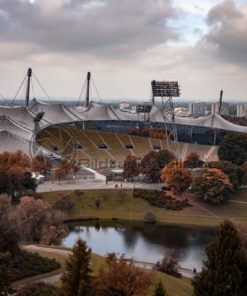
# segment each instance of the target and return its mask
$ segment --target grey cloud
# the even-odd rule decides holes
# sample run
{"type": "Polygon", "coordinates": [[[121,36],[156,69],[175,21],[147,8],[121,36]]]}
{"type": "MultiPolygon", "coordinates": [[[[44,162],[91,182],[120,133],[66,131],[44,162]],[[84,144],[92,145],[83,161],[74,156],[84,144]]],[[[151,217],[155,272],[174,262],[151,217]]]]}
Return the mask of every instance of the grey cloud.
{"type": "Polygon", "coordinates": [[[32,4],[30,2],[18,0],[0,0],[0,40],[8,42],[24,42],[33,43],[40,46],[44,50],[78,52],[105,54],[112,56],[130,55],[132,53],[138,52],[159,44],[164,43],[169,40],[175,40],[179,39],[179,34],[175,29],[168,25],[168,20],[176,17],[176,11],[172,6],[170,0],[133,0],[129,1],[117,0],[77,0],[63,1],[63,4],[57,8],[49,11],[49,1],[45,1],[48,6],[48,10],[44,10],[42,6],[42,0],[37,1],[32,4]]]}
{"type": "Polygon", "coordinates": [[[217,5],[210,10],[208,14],[208,23],[212,25],[210,31],[198,42],[197,46],[202,50],[207,51],[209,47],[211,51],[210,53],[219,61],[221,60],[225,62],[242,65],[245,65],[247,60],[247,11],[246,7],[237,8],[233,1],[226,1],[218,5],[217,5]]]}
{"type": "Polygon", "coordinates": [[[213,25],[221,22],[225,22],[229,20],[232,21],[235,19],[242,17],[242,13],[238,10],[234,1],[230,0],[227,0],[213,7],[208,13],[207,18],[207,22],[209,25],[213,25]]]}

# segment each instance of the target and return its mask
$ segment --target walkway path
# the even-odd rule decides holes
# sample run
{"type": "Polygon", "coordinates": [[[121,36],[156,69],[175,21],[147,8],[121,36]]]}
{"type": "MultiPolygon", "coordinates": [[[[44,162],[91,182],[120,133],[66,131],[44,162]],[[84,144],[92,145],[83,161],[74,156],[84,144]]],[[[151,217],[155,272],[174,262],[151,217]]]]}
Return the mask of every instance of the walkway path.
{"type": "Polygon", "coordinates": [[[160,190],[163,185],[162,183],[156,184],[135,183],[127,182],[113,182],[113,181],[106,183],[102,181],[94,180],[90,180],[86,181],[62,181],[60,185],[58,181],[52,183],[51,181],[48,181],[42,184],[38,184],[37,192],[41,192],[60,191],[65,190],[86,189],[115,189],[117,184],[117,188],[122,189],[132,189],[136,188],[149,189],[155,189],[160,190]],[[122,188],[121,186],[122,183],[122,188]]]}

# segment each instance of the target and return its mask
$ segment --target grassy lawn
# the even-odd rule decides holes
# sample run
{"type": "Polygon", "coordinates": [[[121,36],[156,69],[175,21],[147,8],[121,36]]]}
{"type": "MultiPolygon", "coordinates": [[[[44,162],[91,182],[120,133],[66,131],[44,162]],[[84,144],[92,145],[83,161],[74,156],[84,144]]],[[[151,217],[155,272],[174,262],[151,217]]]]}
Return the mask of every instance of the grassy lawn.
{"type": "MultiPolygon", "coordinates": [[[[154,278],[154,284],[152,288],[151,289],[149,296],[152,296],[153,289],[155,284],[160,280],[162,281],[169,295],[170,296],[192,296],[192,290],[191,281],[188,279],[184,278],[180,279],[170,276],[166,274],[155,271],[147,271],[152,273],[154,278]]],[[[94,254],[92,254],[92,265],[93,273],[95,274],[100,268],[105,267],[104,257],[94,254]]],[[[42,250],[43,251],[36,251],[42,256],[43,256],[56,259],[57,260],[62,263],[62,271],[64,267],[64,263],[67,258],[67,256],[59,254],[50,253],[42,250]]],[[[55,286],[59,287],[61,286],[61,282],[59,281],[54,283],[55,286]]],[[[32,280],[28,279],[30,283],[32,280]]]]}
{"type": "MultiPolygon", "coordinates": [[[[123,189],[125,196],[123,197],[119,193],[122,189],[110,189],[102,190],[97,189],[93,190],[83,190],[84,194],[80,197],[76,196],[73,191],[68,192],[63,191],[64,194],[68,193],[75,204],[74,208],[69,214],[70,218],[77,218],[91,216],[97,217],[101,219],[110,219],[115,218],[136,221],[143,221],[144,214],[148,211],[154,212],[159,222],[164,223],[191,225],[206,226],[214,226],[219,224],[225,219],[234,219],[247,224],[247,205],[230,202],[219,206],[209,205],[205,203],[194,203],[192,207],[188,207],[180,211],[173,211],[151,206],[146,201],[132,197],[133,191],[123,189]],[[98,197],[101,201],[99,209],[96,208],[95,201],[98,197]]],[[[43,198],[52,204],[56,201],[58,192],[47,192],[42,194],[43,198]]],[[[247,196],[247,190],[242,190],[232,196],[231,198],[242,200],[247,196]]]]}

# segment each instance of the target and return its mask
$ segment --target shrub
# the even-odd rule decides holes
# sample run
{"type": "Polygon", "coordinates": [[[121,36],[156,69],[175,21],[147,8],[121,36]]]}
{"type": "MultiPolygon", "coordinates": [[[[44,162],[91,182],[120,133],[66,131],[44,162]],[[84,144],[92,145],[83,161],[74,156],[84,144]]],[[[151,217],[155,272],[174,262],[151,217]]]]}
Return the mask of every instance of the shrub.
{"type": "Polygon", "coordinates": [[[164,208],[172,210],[181,210],[186,207],[191,205],[190,204],[188,200],[189,199],[177,200],[176,199],[171,197],[164,192],[156,190],[135,189],[133,193],[133,197],[136,198],[141,198],[147,201],[150,205],[162,208],[164,208]]]}
{"type": "Polygon", "coordinates": [[[178,268],[178,262],[173,258],[169,256],[164,256],[162,260],[157,262],[155,266],[154,265],[154,269],[164,273],[166,273],[173,276],[181,278],[183,276],[179,273],[178,268]]]}
{"type": "Polygon", "coordinates": [[[19,255],[14,257],[9,256],[8,264],[7,268],[5,267],[9,273],[9,278],[11,282],[17,281],[28,277],[38,275],[38,274],[50,272],[59,268],[61,264],[54,259],[51,259],[43,257],[36,253],[32,253],[25,251],[21,251],[19,255]]]}
{"type": "Polygon", "coordinates": [[[77,189],[75,191],[74,189],[74,194],[78,197],[80,198],[81,197],[84,195],[84,191],[77,189]]]}
{"type": "Polygon", "coordinates": [[[55,296],[59,295],[59,289],[53,286],[42,283],[33,283],[35,284],[31,284],[21,289],[20,292],[17,293],[17,296],[55,296]]]}
{"type": "Polygon", "coordinates": [[[101,202],[101,201],[98,197],[95,201],[95,205],[97,209],[99,209],[101,202]]]}
{"type": "Polygon", "coordinates": [[[144,218],[144,222],[147,223],[155,223],[157,222],[156,215],[153,213],[148,211],[148,212],[145,213],[144,218]]]}
{"type": "Polygon", "coordinates": [[[56,209],[62,211],[66,213],[70,213],[74,207],[75,205],[73,201],[69,195],[65,195],[60,193],[58,193],[57,201],[55,202],[54,207],[56,209]]]}

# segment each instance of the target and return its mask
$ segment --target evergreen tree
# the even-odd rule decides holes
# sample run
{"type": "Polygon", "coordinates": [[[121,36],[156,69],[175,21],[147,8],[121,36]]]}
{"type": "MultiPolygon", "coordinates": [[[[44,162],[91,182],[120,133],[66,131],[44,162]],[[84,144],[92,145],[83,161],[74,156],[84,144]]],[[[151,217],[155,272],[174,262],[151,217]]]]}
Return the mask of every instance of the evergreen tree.
{"type": "Polygon", "coordinates": [[[194,289],[194,296],[247,296],[247,255],[241,247],[240,240],[236,230],[231,222],[225,221],[219,228],[214,238],[206,249],[207,259],[204,261],[202,271],[194,278],[192,282],[194,289]]]}
{"type": "Polygon", "coordinates": [[[72,250],[72,254],[70,256],[68,261],[66,262],[65,271],[62,278],[62,290],[65,296],[86,296],[93,295],[92,288],[92,279],[90,266],[91,254],[91,249],[88,248],[85,242],[80,239],[78,239],[75,245],[72,250]]]}
{"type": "Polygon", "coordinates": [[[160,282],[156,285],[153,296],[167,296],[166,290],[165,289],[161,281],[158,281],[160,282]]]}

